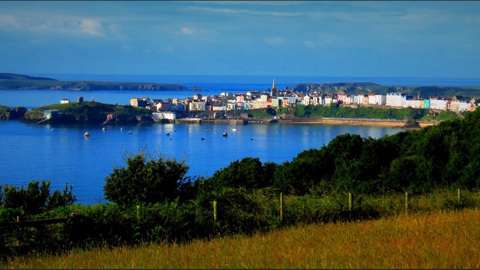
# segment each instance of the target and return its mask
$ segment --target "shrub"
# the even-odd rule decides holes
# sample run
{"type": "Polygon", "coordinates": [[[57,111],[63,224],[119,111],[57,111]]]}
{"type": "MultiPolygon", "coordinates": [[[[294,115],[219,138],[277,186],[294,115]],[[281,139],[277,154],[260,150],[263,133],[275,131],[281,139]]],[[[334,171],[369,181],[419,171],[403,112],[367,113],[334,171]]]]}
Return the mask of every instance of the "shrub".
{"type": "Polygon", "coordinates": [[[186,180],[185,175],[188,169],[187,165],[171,160],[166,160],[162,159],[146,161],[143,155],[141,154],[128,158],[126,168],[115,169],[111,175],[106,178],[106,183],[104,188],[106,198],[111,201],[125,207],[143,203],[156,203],[174,199],[180,195],[179,190],[186,180]]]}

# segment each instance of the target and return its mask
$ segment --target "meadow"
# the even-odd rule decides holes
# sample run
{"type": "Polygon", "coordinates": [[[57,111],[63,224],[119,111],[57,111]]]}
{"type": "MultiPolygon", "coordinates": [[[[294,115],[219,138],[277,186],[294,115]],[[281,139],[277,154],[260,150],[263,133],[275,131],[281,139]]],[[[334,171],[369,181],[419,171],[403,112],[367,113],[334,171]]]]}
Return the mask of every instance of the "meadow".
{"type": "Polygon", "coordinates": [[[299,225],[266,233],[257,233],[252,236],[238,235],[218,238],[211,240],[197,240],[184,244],[147,244],[134,247],[99,248],[88,250],[75,249],[65,254],[57,256],[33,256],[12,258],[7,264],[6,268],[480,268],[480,212],[477,208],[459,211],[440,211],[428,213],[408,215],[403,214],[377,220],[305,225],[299,225]]]}

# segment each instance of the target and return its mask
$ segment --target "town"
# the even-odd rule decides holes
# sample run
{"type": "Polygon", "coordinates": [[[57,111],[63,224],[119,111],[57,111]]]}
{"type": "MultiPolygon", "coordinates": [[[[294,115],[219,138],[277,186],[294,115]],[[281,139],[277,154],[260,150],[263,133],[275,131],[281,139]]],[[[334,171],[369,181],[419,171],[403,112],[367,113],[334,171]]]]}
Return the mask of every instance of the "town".
{"type": "MultiPolygon", "coordinates": [[[[197,94],[190,98],[181,99],[173,98],[165,100],[161,99],[152,99],[148,97],[136,97],[130,99],[130,105],[139,108],[145,108],[152,111],[152,116],[155,121],[171,122],[177,120],[190,121],[194,122],[209,119],[244,119],[249,118],[248,111],[267,109],[293,108],[298,105],[309,106],[343,106],[353,108],[364,107],[425,109],[438,112],[445,111],[450,111],[458,113],[475,110],[477,106],[476,100],[472,98],[446,97],[431,97],[409,96],[396,91],[385,94],[378,94],[368,89],[363,89],[369,94],[348,94],[345,88],[340,87],[335,89],[336,93],[326,94],[321,91],[316,90],[305,93],[292,90],[287,88],[278,90],[273,80],[270,91],[251,91],[235,94],[224,92],[219,95],[211,96],[204,96],[197,94]]],[[[275,115],[272,120],[276,119],[275,115]]]]}

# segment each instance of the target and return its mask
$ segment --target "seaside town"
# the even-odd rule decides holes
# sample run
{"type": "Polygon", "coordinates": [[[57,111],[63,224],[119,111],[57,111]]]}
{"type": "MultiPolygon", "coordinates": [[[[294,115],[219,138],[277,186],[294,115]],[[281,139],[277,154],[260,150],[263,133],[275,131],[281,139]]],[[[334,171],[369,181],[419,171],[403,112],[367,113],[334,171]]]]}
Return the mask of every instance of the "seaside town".
{"type": "Polygon", "coordinates": [[[434,111],[450,111],[459,113],[467,111],[474,111],[477,106],[475,98],[465,99],[454,97],[431,97],[425,98],[418,96],[408,96],[396,91],[384,95],[375,93],[366,88],[367,94],[348,95],[345,88],[335,86],[336,94],[325,94],[316,90],[305,93],[299,92],[286,88],[281,90],[276,88],[274,80],[270,91],[249,91],[245,93],[230,93],[224,92],[218,95],[210,96],[205,96],[198,94],[188,98],[153,99],[146,97],[136,97],[130,99],[130,106],[144,108],[153,111],[152,115],[155,121],[172,121],[176,120],[193,121],[199,121],[203,119],[248,118],[246,111],[260,109],[269,109],[290,108],[298,105],[311,106],[344,106],[354,108],[360,107],[399,108],[428,109],[434,111]],[[235,112],[244,112],[238,114],[235,112]]]}

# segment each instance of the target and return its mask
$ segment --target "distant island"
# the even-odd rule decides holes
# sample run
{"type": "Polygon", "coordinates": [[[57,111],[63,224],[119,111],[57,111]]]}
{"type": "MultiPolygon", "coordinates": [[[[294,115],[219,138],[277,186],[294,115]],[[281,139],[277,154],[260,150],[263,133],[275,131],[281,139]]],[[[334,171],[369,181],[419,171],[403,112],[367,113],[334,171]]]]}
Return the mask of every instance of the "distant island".
{"type": "Polygon", "coordinates": [[[176,84],[145,82],[123,82],[101,81],[65,81],[44,77],[37,77],[20,74],[6,73],[0,73],[0,90],[31,90],[35,89],[42,90],[67,90],[82,91],[105,90],[184,90],[186,89],[183,85],[176,84]]]}

